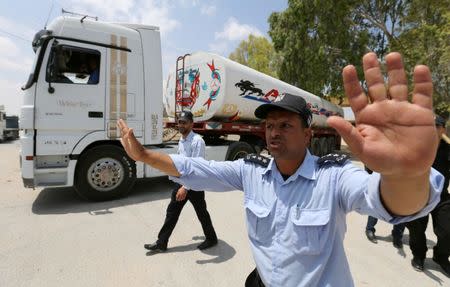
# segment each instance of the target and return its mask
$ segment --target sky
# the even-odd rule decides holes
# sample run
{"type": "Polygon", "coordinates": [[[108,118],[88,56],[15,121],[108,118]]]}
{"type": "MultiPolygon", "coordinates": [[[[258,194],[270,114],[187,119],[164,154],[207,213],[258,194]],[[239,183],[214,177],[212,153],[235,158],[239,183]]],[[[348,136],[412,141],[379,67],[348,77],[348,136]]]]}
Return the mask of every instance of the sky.
{"type": "Polygon", "coordinates": [[[22,92],[20,88],[27,80],[35,55],[31,47],[31,42],[35,33],[44,28],[48,18],[48,23],[60,15],[62,9],[82,14],[98,16],[100,21],[136,23],[159,26],[161,31],[163,71],[165,79],[168,72],[173,70],[177,56],[198,51],[210,51],[227,57],[237,47],[239,43],[251,34],[270,38],[267,33],[269,28],[268,18],[272,12],[283,11],[287,6],[287,0],[130,0],[16,0],[12,1],[0,0],[0,106],[4,104],[7,115],[19,115],[22,102],[22,92]]]}

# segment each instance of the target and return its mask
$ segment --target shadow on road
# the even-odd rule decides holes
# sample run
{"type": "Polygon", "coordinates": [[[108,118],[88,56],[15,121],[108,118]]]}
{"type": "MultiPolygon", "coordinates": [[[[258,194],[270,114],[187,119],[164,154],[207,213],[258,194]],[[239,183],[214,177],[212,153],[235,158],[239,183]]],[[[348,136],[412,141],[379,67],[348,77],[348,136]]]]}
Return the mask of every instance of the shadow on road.
{"type": "MultiPolygon", "coordinates": [[[[213,258],[202,260],[197,260],[196,262],[197,264],[220,263],[227,261],[233,257],[236,253],[236,250],[230,245],[223,240],[219,239],[217,245],[208,249],[200,251],[211,256],[213,256],[213,258]]],[[[147,256],[151,256],[159,254],[187,252],[192,251],[192,252],[198,250],[197,247],[205,238],[201,236],[195,236],[192,240],[200,240],[199,242],[187,244],[187,245],[176,246],[168,248],[165,252],[154,251],[150,251],[146,253],[147,256]]]]}
{"type": "Polygon", "coordinates": [[[102,202],[90,202],[80,199],[72,188],[45,188],[39,193],[32,206],[32,212],[39,215],[48,214],[56,214],[79,213],[87,212],[92,215],[105,215],[113,213],[110,209],[118,207],[165,199],[169,199],[171,195],[170,191],[173,189],[174,185],[167,177],[159,177],[157,178],[138,180],[135,185],[132,192],[125,198],[102,202]]]}
{"type": "Polygon", "coordinates": [[[431,270],[435,271],[445,277],[447,276],[443,273],[443,272],[440,266],[436,263],[430,258],[426,258],[424,262],[425,269],[423,273],[435,281],[440,285],[442,286],[443,280],[439,277],[431,272],[431,270]]]}
{"type": "MultiPolygon", "coordinates": [[[[376,235],[377,240],[388,242],[392,242],[393,240],[391,235],[384,236],[376,235]]],[[[409,246],[409,234],[404,234],[402,240],[403,244],[409,246]]],[[[426,242],[427,246],[429,249],[436,245],[436,242],[427,238],[426,242]]]]}

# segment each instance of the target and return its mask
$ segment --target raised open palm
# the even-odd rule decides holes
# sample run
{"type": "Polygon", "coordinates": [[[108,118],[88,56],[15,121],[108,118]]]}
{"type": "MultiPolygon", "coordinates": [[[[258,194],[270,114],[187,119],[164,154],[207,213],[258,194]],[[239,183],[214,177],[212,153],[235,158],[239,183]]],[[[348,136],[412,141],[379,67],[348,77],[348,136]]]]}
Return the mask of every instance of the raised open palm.
{"type": "Polygon", "coordinates": [[[388,82],[386,87],[377,57],[374,53],[367,53],[363,59],[364,73],[368,88],[368,98],[362,89],[354,66],[348,66],[343,69],[343,78],[345,91],[356,119],[356,128],[342,118],[330,117],[327,122],[336,129],[346,142],[354,155],[358,157],[367,167],[384,175],[391,176],[410,176],[421,175],[428,171],[434,159],[438,143],[432,108],[432,95],[433,89],[430,71],[427,66],[416,66],[414,70],[414,86],[412,103],[408,102],[408,87],[400,53],[390,53],[386,58],[388,82]]]}

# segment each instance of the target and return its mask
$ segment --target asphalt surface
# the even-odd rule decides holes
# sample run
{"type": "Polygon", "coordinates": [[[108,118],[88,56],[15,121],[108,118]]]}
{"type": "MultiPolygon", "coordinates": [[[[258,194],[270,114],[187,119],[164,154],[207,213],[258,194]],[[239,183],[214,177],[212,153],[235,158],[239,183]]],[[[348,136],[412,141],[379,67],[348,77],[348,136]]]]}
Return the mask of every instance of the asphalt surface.
{"type": "MultiPolygon", "coordinates": [[[[155,254],[145,251],[143,245],[154,241],[165,216],[165,211],[170,198],[171,182],[164,178],[139,181],[131,195],[124,199],[100,203],[90,203],[79,199],[70,188],[25,189],[22,185],[18,160],[19,146],[17,142],[0,143],[0,287],[19,286],[185,286],[241,286],[254,265],[246,234],[242,193],[238,191],[225,193],[207,193],[207,203],[220,243],[211,249],[201,251],[195,248],[204,239],[200,225],[190,204],[186,205],[169,243],[169,249],[164,253],[155,254]]],[[[366,239],[364,233],[366,217],[352,212],[347,218],[348,229],[345,241],[346,251],[356,286],[450,286],[450,279],[440,272],[440,267],[431,260],[432,250],[428,252],[425,263],[426,271],[421,273],[413,270],[410,265],[411,255],[408,245],[408,231],[404,236],[404,247],[401,251],[392,246],[389,223],[379,222],[377,226],[378,244],[373,244],[366,239]]],[[[433,246],[436,240],[430,223],[427,233],[429,249],[433,246]]]]}

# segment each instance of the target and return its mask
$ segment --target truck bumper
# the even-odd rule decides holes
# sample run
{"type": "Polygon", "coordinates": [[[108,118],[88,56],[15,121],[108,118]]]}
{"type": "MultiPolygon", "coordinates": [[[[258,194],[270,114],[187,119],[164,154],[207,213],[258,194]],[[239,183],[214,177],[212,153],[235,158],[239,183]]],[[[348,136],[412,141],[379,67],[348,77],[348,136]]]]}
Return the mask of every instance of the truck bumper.
{"type": "Polygon", "coordinates": [[[22,177],[24,187],[27,188],[32,188],[36,187],[34,185],[34,179],[30,178],[32,179],[28,178],[24,178],[22,177]]]}

